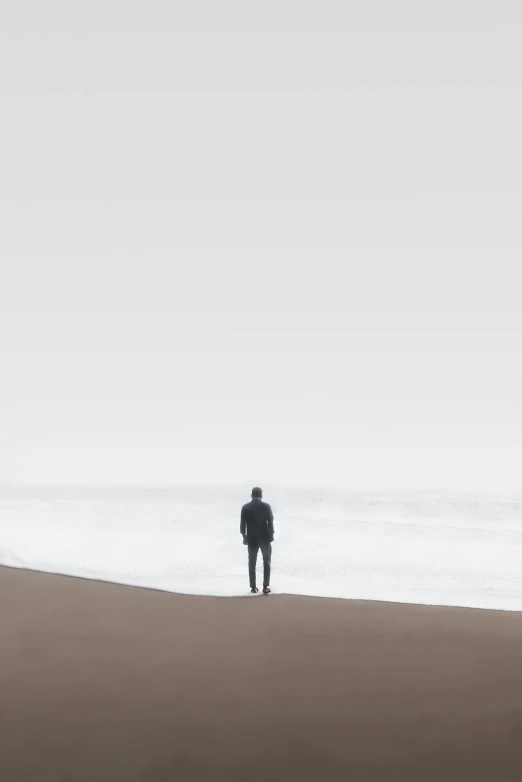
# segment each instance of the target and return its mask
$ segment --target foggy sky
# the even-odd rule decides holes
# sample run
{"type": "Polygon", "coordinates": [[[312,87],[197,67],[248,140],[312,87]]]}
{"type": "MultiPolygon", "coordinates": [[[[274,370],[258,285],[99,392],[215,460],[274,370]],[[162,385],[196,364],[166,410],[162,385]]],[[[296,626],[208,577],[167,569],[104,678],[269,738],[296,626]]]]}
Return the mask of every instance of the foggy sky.
{"type": "Polygon", "coordinates": [[[51,3],[11,3],[0,26],[0,478],[33,483],[110,483],[327,484],[358,488],[518,488],[522,463],[521,293],[521,83],[520,27],[501,4],[439,4],[429,14],[416,3],[263,3],[51,3]]]}

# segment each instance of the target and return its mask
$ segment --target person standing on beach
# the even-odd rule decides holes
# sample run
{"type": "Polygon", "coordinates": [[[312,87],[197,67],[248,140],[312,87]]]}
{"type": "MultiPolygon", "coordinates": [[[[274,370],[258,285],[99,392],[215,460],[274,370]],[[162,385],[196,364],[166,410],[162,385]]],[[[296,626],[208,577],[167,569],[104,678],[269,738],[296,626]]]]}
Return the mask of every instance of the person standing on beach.
{"type": "Polygon", "coordinates": [[[259,591],[256,585],[256,565],[259,548],[261,548],[263,559],[264,572],[263,577],[263,593],[267,594],[271,592],[269,587],[270,583],[272,544],[274,537],[274,522],[273,515],[270,505],[262,500],[262,488],[254,487],[251,494],[252,498],[250,502],[242,506],[241,511],[240,532],[243,537],[243,543],[248,546],[248,561],[251,592],[255,593],[259,591]]]}

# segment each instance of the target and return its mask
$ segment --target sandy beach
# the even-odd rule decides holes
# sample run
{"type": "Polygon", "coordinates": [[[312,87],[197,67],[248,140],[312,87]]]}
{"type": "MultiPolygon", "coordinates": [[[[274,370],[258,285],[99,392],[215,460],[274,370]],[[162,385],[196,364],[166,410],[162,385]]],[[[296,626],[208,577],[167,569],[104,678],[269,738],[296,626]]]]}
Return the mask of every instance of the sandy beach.
{"type": "Polygon", "coordinates": [[[247,780],[251,782],[378,780],[438,782],[514,782],[522,776],[522,613],[305,597],[275,594],[226,598],[183,595],[0,566],[1,621],[0,650],[1,701],[0,778],[6,782],[133,782],[247,780]]]}

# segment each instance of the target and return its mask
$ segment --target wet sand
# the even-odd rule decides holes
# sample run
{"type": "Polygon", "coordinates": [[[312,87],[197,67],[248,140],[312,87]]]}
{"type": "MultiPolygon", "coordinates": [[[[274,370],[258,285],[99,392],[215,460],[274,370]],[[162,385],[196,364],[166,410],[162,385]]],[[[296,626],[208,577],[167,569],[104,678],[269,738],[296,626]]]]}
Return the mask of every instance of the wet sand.
{"type": "Polygon", "coordinates": [[[6,782],[211,782],[289,782],[391,781],[404,782],[515,782],[522,777],[522,613],[344,600],[273,594],[226,598],[182,595],[0,566],[1,625],[0,642],[0,779],[6,782]]]}

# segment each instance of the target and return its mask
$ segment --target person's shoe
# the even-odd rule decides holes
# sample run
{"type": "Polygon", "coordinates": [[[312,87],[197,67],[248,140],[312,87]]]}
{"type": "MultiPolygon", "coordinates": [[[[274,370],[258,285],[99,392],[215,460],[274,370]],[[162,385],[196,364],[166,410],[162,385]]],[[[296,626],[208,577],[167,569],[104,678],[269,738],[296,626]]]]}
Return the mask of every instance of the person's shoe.
{"type": "Polygon", "coordinates": [[[260,590],[256,587],[252,587],[254,588],[251,588],[251,592],[254,593],[256,593],[260,590]]]}
{"type": "Polygon", "coordinates": [[[266,587],[263,587],[263,593],[266,594],[270,593],[271,591],[269,587],[268,586],[264,586],[266,587]]]}

